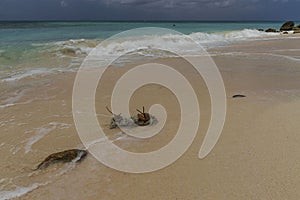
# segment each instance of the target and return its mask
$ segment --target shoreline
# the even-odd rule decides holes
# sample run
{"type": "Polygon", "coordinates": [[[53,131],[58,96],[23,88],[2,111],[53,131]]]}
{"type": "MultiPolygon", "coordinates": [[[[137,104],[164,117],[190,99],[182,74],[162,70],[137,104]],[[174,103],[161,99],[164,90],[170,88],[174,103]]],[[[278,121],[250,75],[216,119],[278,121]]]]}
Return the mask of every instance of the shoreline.
{"type": "MultiPolygon", "coordinates": [[[[139,175],[119,172],[102,165],[91,154],[79,165],[56,165],[46,170],[32,174],[27,171],[48,155],[57,151],[74,148],[83,148],[75,128],[72,115],[72,88],[76,72],[68,72],[35,77],[36,81],[45,78],[50,80],[40,85],[32,85],[36,90],[29,90],[15,102],[15,106],[1,108],[0,141],[1,168],[0,177],[4,177],[0,184],[2,191],[13,191],[15,186],[11,182],[21,187],[28,187],[39,184],[32,190],[17,199],[45,199],[49,198],[98,199],[138,199],[142,196],[146,199],[160,198],[169,199],[263,199],[296,199],[300,194],[296,189],[299,185],[299,169],[295,166],[299,165],[298,144],[300,137],[297,132],[300,128],[297,120],[300,115],[296,108],[300,106],[299,66],[300,38],[296,36],[292,41],[284,36],[280,39],[245,42],[210,50],[224,80],[228,99],[228,111],[225,125],[221,138],[209,156],[203,160],[197,158],[200,145],[203,141],[210,117],[210,102],[206,87],[202,80],[183,60],[176,58],[157,59],[156,62],[170,65],[186,75],[195,89],[200,103],[201,114],[200,129],[192,145],[184,155],[172,165],[157,172],[139,175]],[[243,94],[248,97],[242,99],[231,99],[233,94],[243,94]]],[[[100,124],[107,132],[109,138],[122,148],[136,152],[146,152],[160,148],[169,142],[173,137],[178,124],[178,104],[172,94],[164,88],[154,85],[144,88],[136,93],[129,106],[132,112],[142,104],[147,107],[157,101],[165,106],[168,112],[168,121],[163,133],[146,141],[133,140],[129,137],[122,138],[118,130],[109,130],[107,126],[110,119],[105,107],[110,101],[110,93],[115,81],[125,72],[138,62],[131,65],[119,68],[111,67],[103,80],[104,86],[96,91],[96,106],[100,124]]],[[[33,81],[29,78],[21,81],[33,81]]]]}

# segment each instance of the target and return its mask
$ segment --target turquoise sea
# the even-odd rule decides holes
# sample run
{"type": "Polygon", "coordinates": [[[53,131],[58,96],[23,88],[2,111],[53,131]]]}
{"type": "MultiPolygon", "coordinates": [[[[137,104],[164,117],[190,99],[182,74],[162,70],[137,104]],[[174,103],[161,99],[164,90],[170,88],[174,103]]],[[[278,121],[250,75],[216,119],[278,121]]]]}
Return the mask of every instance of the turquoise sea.
{"type": "Polygon", "coordinates": [[[199,32],[206,33],[212,33],[248,29],[260,29],[258,28],[266,29],[271,27],[279,29],[283,22],[0,22],[0,46],[8,46],[18,43],[24,44],[34,42],[39,42],[60,41],[72,39],[103,39],[125,30],[144,27],[154,27],[169,28],[187,34],[199,32]]]}
{"type": "MultiPolygon", "coordinates": [[[[257,29],[266,29],[271,27],[279,29],[283,22],[0,22],[0,79],[10,80],[14,80],[14,77],[22,78],[33,73],[41,73],[44,68],[50,68],[65,67],[67,63],[62,63],[59,59],[67,57],[83,58],[101,41],[120,32],[136,28],[147,27],[158,27],[171,29],[188,35],[208,49],[220,45],[225,45],[229,43],[241,40],[264,37],[270,35],[266,33],[257,31],[257,29]]],[[[106,50],[113,54],[113,49],[117,48],[119,44],[113,44],[106,50]]],[[[158,42],[162,43],[169,38],[156,38],[151,42],[158,42]]],[[[138,47],[145,43],[138,42],[133,44],[130,48],[138,47]]],[[[78,63],[81,61],[77,59],[78,63]]]]}
{"type": "Polygon", "coordinates": [[[125,31],[131,29],[145,27],[156,27],[167,28],[175,30],[185,34],[198,33],[196,32],[207,33],[213,33],[229,31],[236,31],[246,29],[260,29],[258,28],[266,29],[271,27],[279,29],[283,22],[0,22],[0,47],[2,51],[8,49],[14,48],[22,50],[26,50],[26,46],[29,47],[34,43],[42,43],[60,41],[64,41],[72,39],[104,39],[109,37],[122,31],[125,31]]]}

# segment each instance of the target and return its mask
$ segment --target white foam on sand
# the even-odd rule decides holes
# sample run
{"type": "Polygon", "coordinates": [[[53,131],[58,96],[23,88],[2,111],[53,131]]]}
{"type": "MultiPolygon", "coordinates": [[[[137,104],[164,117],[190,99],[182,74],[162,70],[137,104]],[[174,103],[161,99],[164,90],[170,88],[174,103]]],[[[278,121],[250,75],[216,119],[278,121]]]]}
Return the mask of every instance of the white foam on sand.
{"type": "Polygon", "coordinates": [[[129,136],[121,132],[120,132],[116,134],[117,137],[115,139],[111,140],[109,138],[105,137],[100,138],[87,142],[87,144],[85,146],[86,149],[90,149],[93,146],[99,143],[108,142],[113,142],[121,140],[129,137],[129,136]]]}
{"type": "Polygon", "coordinates": [[[0,98],[0,108],[2,108],[2,109],[18,105],[23,105],[32,103],[32,102],[41,100],[42,101],[47,101],[53,98],[55,98],[55,96],[49,96],[42,98],[38,98],[38,97],[30,99],[26,101],[21,102],[19,101],[24,95],[25,97],[26,92],[30,90],[28,89],[23,89],[25,90],[17,91],[16,91],[11,94],[4,96],[0,98]]]}
{"type": "Polygon", "coordinates": [[[67,163],[65,164],[59,172],[55,174],[55,177],[59,177],[74,169],[76,165],[76,162],[80,160],[82,156],[83,153],[79,153],[76,158],[71,161],[73,162],[67,163]]]}
{"type": "Polygon", "coordinates": [[[3,78],[0,82],[8,82],[8,83],[21,80],[25,78],[32,77],[40,76],[44,75],[53,74],[61,72],[64,72],[75,71],[72,69],[60,67],[55,67],[57,68],[34,68],[26,69],[18,71],[12,72],[12,75],[8,76],[10,77],[3,78]]]}
{"type": "Polygon", "coordinates": [[[4,82],[9,82],[19,80],[27,77],[31,77],[31,76],[43,74],[48,72],[49,74],[49,71],[53,71],[45,68],[37,68],[35,69],[30,69],[23,72],[20,72],[16,74],[2,80],[4,82]]]}
{"type": "Polygon", "coordinates": [[[36,189],[40,186],[46,185],[45,183],[41,184],[39,183],[34,183],[33,185],[27,187],[23,187],[17,186],[16,187],[14,190],[8,191],[0,191],[0,200],[6,200],[23,196],[24,195],[27,193],[36,189]]]}
{"type": "Polygon", "coordinates": [[[0,105],[0,108],[5,108],[15,106],[15,104],[11,103],[7,103],[9,104],[0,105]]]}
{"type": "Polygon", "coordinates": [[[291,56],[283,55],[275,53],[261,53],[263,52],[257,53],[252,53],[246,52],[248,53],[242,52],[225,52],[227,53],[222,52],[220,53],[217,52],[209,54],[212,56],[242,56],[249,57],[253,58],[254,55],[256,58],[264,56],[269,57],[276,57],[280,59],[287,60],[294,62],[300,62],[300,58],[295,57],[291,56]]]}
{"type": "Polygon", "coordinates": [[[69,128],[73,125],[70,124],[54,122],[51,122],[45,126],[41,127],[37,129],[34,136],[26,140],[27,144],[26,142],[25,149],[25,153],[28,153],[31,149],[32,145],[34,144],[51,132],[57,128],[64,129],[69,128]]]}
{"type": "Polygon", "coordinates": [[[36,131],[36,132],[35,136],[32,137],[27,140],[27,143],[25,147],[25,153],[28,153],[31,149],[32,145],[34,144],[42,138],[52,131],[57,127],[53,126],[51,127],[43,127],[36,131]]]}
{"type": "Polygon", "coordinates": [[[27,91],[25,88],[24,90],[20,90],[14,91],[15,92],[9,94],[4,100],[3,97],[4,99],[3,95],[0,99],[0,104],[1,102],[0,108],[4,108],[14,106],[16,102],[22,98],[27,91]]]}
{"type": "MultiPolygon", "coordinates": [[[[80,154],[71,162],[63,166],[61,170],[53,176],[48,178],[50,178],[50,179],[43,183],[35,183],[29,186],[20,186],[13,184],[13,180],[18,177],[12,178],[6,178],[0,179],[0,183],[2,186],[0,185],[0,200],[5,200],[17,198],[27,194],[28,193],[39,188],[40,186],[44,186],[49,184],[56,180],[52,178],[57,177],[59,177],[74,169],[76,165],[76,162],[81,158],[82,154],[80,154]],[[13,186],[14,190],[4,190],[5,186],[7,186],[9,185],[13,186]],[[7,182],[7,184],[4,183],[7,182]]],[[[29,178],[33,175],[37,173],[36,172],[32,172],[24,176],[21,177],[25,178],[29,178]]]]}

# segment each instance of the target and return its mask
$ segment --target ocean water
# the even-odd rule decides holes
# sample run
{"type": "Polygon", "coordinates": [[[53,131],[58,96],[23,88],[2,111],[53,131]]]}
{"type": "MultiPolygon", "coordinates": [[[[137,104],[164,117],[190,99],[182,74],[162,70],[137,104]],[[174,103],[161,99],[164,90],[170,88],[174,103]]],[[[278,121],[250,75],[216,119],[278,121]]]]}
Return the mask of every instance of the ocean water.
{"type": "MultiPolygon", "coordinates": [[[[46,76],[64,72],[76,72],[83,60],[97,45],[106,39],[121,32],[137,28],[154,27],[164,28],[173,30],[189,36],[194,41],[201,45],[205,49],[210,49],[242,41],[255,40],[266,40],[281,33],[267,33],[258,31],[257,29],[266,29],[270,27],[279,29],[283,22],[0,22],[0,109],[17,105],[23,90],[31,90],[41,84],[48,84],[46,76]]],[[[160,57],[164,57],[175,56],[171,53],[166,51],[159,51],[156,47],[162,44],[167,46],[172,51],[183,53],[187,50],[189,54],[194,51],[190,47],[188,41],[183,36],[176,33],[156,33],[155,31],[150,33],[146,32],[139,35],[128,38],[119,38],[111,40],[101,48],[101,55],[104,59],[116,54],[127,55],[115,61],[116,66],[122,66],[123,63],[134,62],[140,59],[154,59],[160,57]]],[[[197,49],[194,53],[198,55],[197,49]]]]}
{"type": "MultiPolygon", "coordinates": [[[[257,31],[260,28],[265,29],[272,27],[279,29],[283,22],[0,22],[0,80],[11,81],[20,79],[35,74],[41,74],[44,70],[50,73],[68,68],[75,63],[62,63],[60,59],[66,57],[83,58],[100,42],[120,32],[136,28],[149,27],[158,27],[171,29],[189,35],[196,41],[203,45],[207,49],[220,45],[225,45],[229,43],[252,38],[259,38],[271,35],[266,33],[257,31]]],[[[157,37],[153,39],[146,38],[136,38],[136,41],[132,42],[130,48],[134,49],[139,48],[146,42],[163,43],[169,39],[176,42],[177,38],[172,35],[167,37],[157,37]]],[[[104,52],[114,53],[114,49],[118,49],[119,43],[108,45],[104,52]]],[[[153,52],[142,52],[146,56],[153,56],[153,52]]],[[[80,60],[73,59],[72,61],[78,64],[80,60]]]]}

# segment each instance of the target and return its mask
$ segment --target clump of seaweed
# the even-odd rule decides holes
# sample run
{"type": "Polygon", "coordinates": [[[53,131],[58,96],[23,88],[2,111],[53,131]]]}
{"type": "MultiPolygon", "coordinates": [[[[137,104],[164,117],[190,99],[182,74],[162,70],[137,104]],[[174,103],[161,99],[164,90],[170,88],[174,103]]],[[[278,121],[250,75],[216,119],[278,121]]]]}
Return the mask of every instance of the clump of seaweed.
{"type": "Polygon", "coordinates": [[[112,114],[112,116],[110,124],[110,129],[112,129],[117,128],[119,123],[123,120],[123,116],[122,118],[121,113],[117,115],[118,114],[115,114],[106,106],[107,111],[112,114]]]}
{"type": "Polygon", "coordinates": [[[87,154],[87,151],[85,150],[75,149],[72,149],[64,151],[55,153],[54,153],[45,158],[44,161],[39,164],[35,170],[47,168],[50,164],[53,164],[59,162],[65,163],[73,161],[78,162],[82,160],[87,154]]]}
{"type": "Polygon", "coordinates": [[[110,123],[110,129],[114,129],[122,126],[132,126],[133,124],[132,120],[124,117],[120,115],[122,114],[121,113],[119,114],[115,114],[107,107],[106,106],[107,111],[112,114],[112,117],[110,123]]]}
{"type": "Polygon", "coordinates": [[[120,114],[115,114],[107,107],[106,106],[107,111],[112,114],[112,117],[110,123],[109,128],[112,129],[123,127],[130,127],[145,126],[152,125],[157,123],[157,119],[153,116],[148,113],[145,112],[145,108],[143,106],[143,111],[140,111],[138,108],[137,111],[140,112],[136,115],[129,118],[124,117],[120,114]]]}
{"type": "Polygon", "coordinates": [[[139,113],[135,116],[132,117],[132,119],[136,125],[141,126],[146,126],[150,124],[151,123],[151,119],[150,114],[145,112],[145,109],[143,105],[143,110],[141,111],[138,109],[136,109],[139,113]]]}

